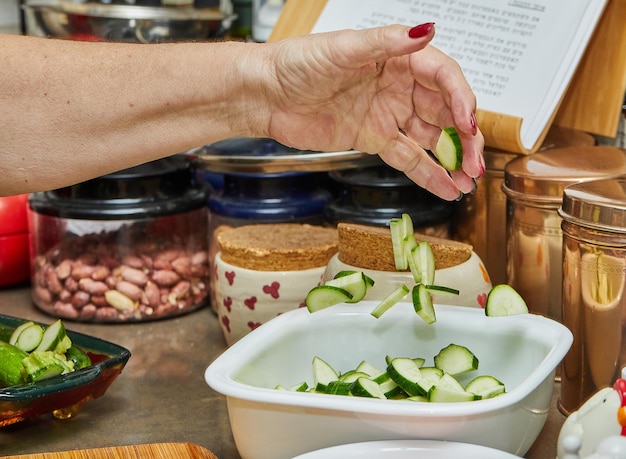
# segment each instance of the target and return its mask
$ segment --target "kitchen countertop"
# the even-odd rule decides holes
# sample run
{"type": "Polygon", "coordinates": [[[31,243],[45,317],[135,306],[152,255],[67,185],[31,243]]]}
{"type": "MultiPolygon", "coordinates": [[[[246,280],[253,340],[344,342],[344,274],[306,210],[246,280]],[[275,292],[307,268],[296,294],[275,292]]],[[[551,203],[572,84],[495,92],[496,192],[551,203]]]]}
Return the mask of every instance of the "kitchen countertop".
{"type": "MultiPolygon", "coordinates": [[[[210,308],[206,307],[183,316],[159,321],[130,324],[90,324],[65,321],[67,328],[102,338],[128,348],[132,355],[125,369],[103,397],[84,403],[76,416],[67,420],[57,420],[50,415],[0,428],[0,456],[42,452],[53,452],[77,449],[163,442],[183,442],[197,444],[210,450],[220,459],[240,459],[233,441],[224,397],[208,387],[204,380],[204,372],[209,363],[226,348],[217,317],[210,308]]],[[[558,433],[565,418],[555,406],[560,392],[557,382],[547,421],[538,439],[525,457],[531,459],[555,459],[558,433]]],[[[28,285],[0,290],[0,313],[50,323],[52,318],[40,312],[32,303],[28,285]]]]}

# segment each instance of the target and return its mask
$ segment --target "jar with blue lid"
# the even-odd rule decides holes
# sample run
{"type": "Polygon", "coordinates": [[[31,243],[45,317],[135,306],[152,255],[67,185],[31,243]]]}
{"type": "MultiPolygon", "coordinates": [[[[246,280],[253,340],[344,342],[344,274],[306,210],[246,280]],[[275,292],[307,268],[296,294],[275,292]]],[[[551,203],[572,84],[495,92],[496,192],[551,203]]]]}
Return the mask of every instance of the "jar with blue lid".
{"type": "MultiPolygon", "coordinates": [[[[209,183],[211,190],[207,202],[209,213],[209,252],[211,261],[218,250],[216,235],[223,229],[250,224],[277,223],[302,223],[324,225],[324,210],[332,199],[332,194],[324,182],[327,178],[327,173],[300,171],[263,172],[256,170],[248,172],[234,166],[232,171],[228,171],[228,167],[223,167],[220,173],[205,170],[201,171],[201,176],[209,183]]],[[[297,152],[271,139],[232,138],[206,146],[204,152],[222,156],[226,159],[247,156],[258,156],[277,157],[297,152]]]]}

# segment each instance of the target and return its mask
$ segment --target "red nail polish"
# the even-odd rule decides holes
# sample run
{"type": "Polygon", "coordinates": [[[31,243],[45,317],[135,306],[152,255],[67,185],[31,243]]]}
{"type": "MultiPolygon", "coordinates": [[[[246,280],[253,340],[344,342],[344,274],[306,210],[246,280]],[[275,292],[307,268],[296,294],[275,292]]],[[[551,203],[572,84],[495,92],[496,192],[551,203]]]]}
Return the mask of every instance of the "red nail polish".
{"type": "Polygon", "coordinates": [[[472,129],[472,135],[476,136],[478,128],[477,126],[477,122],[476,118],[475,113],[472,113],[470,117],[470,122],[472,129]]]}
{"type": "Polygon", "coordinates": [[[421,24],[410,29],[408,33],[409,37],[414,39],[423,37],[429,34],[431,30],[432,30],[434,26],[434,22],[427,23],[421,24]]]}

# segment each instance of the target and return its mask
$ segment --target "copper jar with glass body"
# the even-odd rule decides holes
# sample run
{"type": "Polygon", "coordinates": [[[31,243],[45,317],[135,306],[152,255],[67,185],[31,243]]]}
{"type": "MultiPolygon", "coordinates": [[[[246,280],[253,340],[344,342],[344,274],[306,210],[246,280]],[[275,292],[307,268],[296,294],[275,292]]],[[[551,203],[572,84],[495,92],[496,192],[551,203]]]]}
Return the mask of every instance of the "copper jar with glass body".
{"type": "Polygon", "coordinates": [[[517,290],[527,302],[530,311],[561,321],[562,243],[561,219],[557,212],[562,202],[563,191],[566,186],[591,180],[615,177],[626,173],[626,153],[617,147],[574,147],[551,150],[517,158],[506,165],[504,182],[502,188],[507,197],[506,238],[507,282],[517,290]]]}
{"type": "Polygon", "coordinates": [[[562,218],[563,242],[563,279],[562,283],[563,313],[563,323],[570,329],[574,336],[573,344],[563,361],[561,373],[561,394],[558,406],[565,415],[577,410],[589,397],[602,387],[611,386],[626,363],[626,344],[624,340],[624,327],[626,319],[626,299],[624,295],[624,288],[626,277],[626,175],[615,179],[592,181],[569,186],[564,191],[562,207],[558,212],[562,218]]]}

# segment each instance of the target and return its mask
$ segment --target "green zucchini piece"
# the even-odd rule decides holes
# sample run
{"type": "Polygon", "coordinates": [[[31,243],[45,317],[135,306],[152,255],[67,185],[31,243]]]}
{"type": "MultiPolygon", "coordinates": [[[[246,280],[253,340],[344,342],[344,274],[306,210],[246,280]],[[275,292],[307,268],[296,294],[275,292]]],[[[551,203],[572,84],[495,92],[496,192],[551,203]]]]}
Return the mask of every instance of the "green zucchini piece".
{"type": "Polygon", "coordinates": [[[429,382],[421,375],[421,372],[417,364],[411,358],[392,358],[387,368],[387,372],[392,380],[406,392],[410,396],[423,395],[427,395],[428,387],[423,386],[429,382]]]}
{"type": "Polygon", "coordinates": [[[486,302],[485,313],[488,316],[506,316],[529,313],[529,311],[526,303],[522,296],[511,286],[507,284],[500,284],[495,286],[489,291],[486,302]]]}
{"type": "Polygon", "coordinates": [[[368,286],[364,274],[358,271],[353,273],[329,280],[323,284],[326,286],[331,286],[340,288],[348,292],[352,297],[345,302],[352,303],[356,303],[360,301],[365,297],[368,286]]]}
{"type": "Polygon", "coordinates": [[[13,344],[20,349],[26,352],[31,352],[39,346],[43,338],[44,329],[39,325],[32,322],[29,322],[27,326],[20,329],[20,327],[16,328],[16,332],[12,338],[13,344]]]}
{"type": "Polygon", "coordinates": [[[60,354],[64,354],[70,348],[72,344],[70,339],[67,335],[64,325],[60,318],[45,328],[42,339],[40,343],[35,350],[38,351],[52,351],[60,354]]]}
{"type": "Polygon", "coordinates": [[[0,342],[0,386],[7,387],[25,383],[26,381],[23,375],[23,369],[22,360],[28,357],[28,353],[6,342],[0,342]]]}
{"type": "Polygon", "coordinates": [[[316,390],[320,390],[324,391],[326,387],[330,382],[339,380],[339,375],[333,368],[333,367],[324,360],[319,357],[315,356],[312,361],[314,385],[316,390]]]}
{"type": "Polygon", "coordinates": [[[25,379],[29,382],[35,382],[51,378],[60,375],[68,373],[73,371],[73,363],[66,360],[64,356],[54,351],[39,351],[35,350],[22,360],[22,364],[24,368],[25,379]]]}
{"type": "Polygon", "coordinates": [[[305,299],[305,303],[308,310],[312,313],[329,307],[337,304],[351,300],[352,296],[349,292],[342,288],[328,285],[320,285],[310,290],[305,299]]]}
{"type": "Polygon", "coordinates": [[[350,393],[355,396],[364,397],[377,398],[382,399],[386,399],[385,395],[379,384],[375,382],[368,378],[362,377],[356,380],[351,384],[350,393]]]}
{"type": "Polygon", "coordinates": [[[409,293],[409,288],[405,285],[401,285],[395,289],[391,292],[384,298],[379,303],[371,312],[371,315],[379,319],[384,313],[401,300],[409,293]]]}
{"type": "Polygon", "coordinates": [[[477,370],[479,365],[479,359],[466,347],[452,343],[440,351],[434,358],[435,367],[439,368],[449,375],[455,376],[472,371],[477,370]]]}
{"type": "Polygon", "coordinates": [[[87,367],[91,365],[91,360],[88,354],[83,350],[75,346],[71,346],[66,352],[65,355],[68,361],[73,362],[73,366],[74,370],[78,370],[87,367]]]}
{"type": "Polygon", "coordinates": [[[468,383],[465,388],[465,391],[473,393],[479,396],[483,399],[493,398],[506,392],[506,389],[504,383],[492,376],[488,375],[482,375],[475,378],[468,383]]]}
{"type": "MultiPolygon", "coordinates": [[[[334,279],[340,278],[348,275],[353,274],[358,271],[350,270],[344,270],[337,272],[334,277],[334,279]]],[[[370,277],[363,273],[364,278],[368,287],[372,287],[375,283],[375,281],[370,277]]]]}
{"type": "Polygon", "coordinates": [[[459,134],[455,127],[447,127],[442,130],[434,151],[434,154],[442,166],[449,171],[458,170],[462,168],[463,153],[463,149],[459,134]]]}
{"type": "Polygon", "coordinates": [[[416,284],[412,290],[412,298],[414,309],[418,316],[428,324],[436,323],[436,315],[430,294],[424,284],[416,284]]]}

